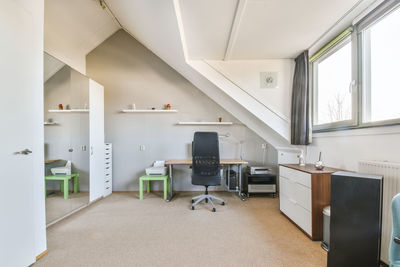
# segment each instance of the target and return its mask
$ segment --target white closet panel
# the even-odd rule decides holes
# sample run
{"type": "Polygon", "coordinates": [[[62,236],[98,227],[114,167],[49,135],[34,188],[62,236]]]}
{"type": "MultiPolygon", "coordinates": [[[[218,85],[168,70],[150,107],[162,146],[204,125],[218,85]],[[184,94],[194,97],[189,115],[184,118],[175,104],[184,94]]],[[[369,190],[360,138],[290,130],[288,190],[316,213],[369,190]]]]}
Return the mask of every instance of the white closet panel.
{"type": "Polygon", "coordinates": [[[90,113],[90,202],[94,201],[103,196],[104,188],[104,87],[96,82],[90,79],[89,84],[90,113]]]}

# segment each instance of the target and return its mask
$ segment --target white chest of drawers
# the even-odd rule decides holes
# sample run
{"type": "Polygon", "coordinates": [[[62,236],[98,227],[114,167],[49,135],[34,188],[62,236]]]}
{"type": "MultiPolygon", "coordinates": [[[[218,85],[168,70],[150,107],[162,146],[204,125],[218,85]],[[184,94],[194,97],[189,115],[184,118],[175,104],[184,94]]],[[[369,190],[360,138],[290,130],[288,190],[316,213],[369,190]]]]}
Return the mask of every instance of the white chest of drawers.
{"type": "Polygon", "coordinates": [[[105,197],[111,194],[112,192],[112,145],[111,143],[106,143],[104,147],[105,147],[105,151],[104,153],[105,159],[104,174],[105,172],[104,179],[104,192],[103,196],[105,197]]]}
{"type": "Polygon", "coordinates": [[[280,165],[279,170],[279,186],[280,208],[281,212],[287,216],[294,223],[313,240],[322,240],[322,209],[326,206],[330,204],[330,174],[338,170],[330,168],[326,168],[322,171],[318,171],[311,165],[307,165],[303,167],[294,164],[280,165]]]}

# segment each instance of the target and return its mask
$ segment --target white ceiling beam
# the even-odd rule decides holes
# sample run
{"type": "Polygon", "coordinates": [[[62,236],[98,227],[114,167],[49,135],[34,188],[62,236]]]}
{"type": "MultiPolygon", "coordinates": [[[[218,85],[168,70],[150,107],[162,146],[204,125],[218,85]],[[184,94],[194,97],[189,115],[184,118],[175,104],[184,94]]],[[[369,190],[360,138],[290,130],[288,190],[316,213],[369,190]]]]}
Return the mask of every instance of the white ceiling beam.
{"type": "Polygon", "coordinates": [[[238,0],[234,19],[233,20],[229,38],[225,53],[224,60],[229,60],[231,57],[237,39],[238,33],[240,26],[244,13],[248,0],[238,0]]]}

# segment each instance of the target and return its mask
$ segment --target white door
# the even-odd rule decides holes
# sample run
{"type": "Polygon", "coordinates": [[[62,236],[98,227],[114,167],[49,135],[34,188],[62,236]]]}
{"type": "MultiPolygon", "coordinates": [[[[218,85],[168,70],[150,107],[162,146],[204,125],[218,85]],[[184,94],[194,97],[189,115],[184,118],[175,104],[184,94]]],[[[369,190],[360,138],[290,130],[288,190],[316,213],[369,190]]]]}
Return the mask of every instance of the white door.
{"type": "Polygon", "coordinates": [[[90,112],[90,202],[91,202],[103,196],[104,188],[104,87],[96,82],[90,79],[89,84],[89,90],[90,112]]]}
{"type": "Polygon", "coordinates": [[[19,1],[6,0],[1,2],[0,13],[0,121],[0,163],[1,179],[0,196],[0,266],[27,266],[35,262],[34,193],[34,169],[32,152],[34,144],[33,134],[36,127],[44,127],[35,123],[35,112],[42,112],[42,108],[38,110],[33,99],[33,95],[42,89],[37,81],[42,82],[35,71],[38,67],[37,47],[33,46],[35,42],[33,16],[24,9],[19,1]]]}

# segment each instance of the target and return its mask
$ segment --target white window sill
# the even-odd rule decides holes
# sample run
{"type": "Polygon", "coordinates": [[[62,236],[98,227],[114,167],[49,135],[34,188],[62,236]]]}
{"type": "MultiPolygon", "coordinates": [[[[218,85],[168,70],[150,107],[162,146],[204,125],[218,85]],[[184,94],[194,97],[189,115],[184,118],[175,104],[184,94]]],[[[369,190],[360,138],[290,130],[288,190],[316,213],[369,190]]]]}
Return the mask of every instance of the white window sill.
{"type": "Polygon", "coordinates": [[[353,129],[345,130],[341,130],[326,132],[313,133],[313,138],[320,138],[339,137],[356,136],[377,135],[399,134],[400,134],[400,125],[392,125],[394,126],[373,127],[367,128],[353,129]]]}

